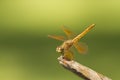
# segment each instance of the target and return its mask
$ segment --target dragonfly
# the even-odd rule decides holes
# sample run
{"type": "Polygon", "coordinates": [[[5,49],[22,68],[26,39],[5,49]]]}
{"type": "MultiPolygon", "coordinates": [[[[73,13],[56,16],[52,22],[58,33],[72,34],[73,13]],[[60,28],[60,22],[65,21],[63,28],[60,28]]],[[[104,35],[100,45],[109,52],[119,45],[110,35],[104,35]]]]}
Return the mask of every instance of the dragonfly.
{"type": "Polygon", "coordinates": [[[58,46],[56,49],[57,52],[62,54],[62,57],[67,60],[73,60],[74,58],[72,50],[71,52],[71,47],[74,46],[76,48],[79,53],[84,54],[87,52],[87,46],[80,43],[79,44],[79,40],[89,32],[95,25],[96,24],[91,24],[91,25],[87,27],[84,31],[73,38],[71,40],[71,36],[75,35],[74,34],[72,31],[63,26],[62,28],[67,37],[67,38],[66,40],[64,36],[49,35],[48,36],[48,37],[58,40],[63,41],[62,45],[58,46]]]}

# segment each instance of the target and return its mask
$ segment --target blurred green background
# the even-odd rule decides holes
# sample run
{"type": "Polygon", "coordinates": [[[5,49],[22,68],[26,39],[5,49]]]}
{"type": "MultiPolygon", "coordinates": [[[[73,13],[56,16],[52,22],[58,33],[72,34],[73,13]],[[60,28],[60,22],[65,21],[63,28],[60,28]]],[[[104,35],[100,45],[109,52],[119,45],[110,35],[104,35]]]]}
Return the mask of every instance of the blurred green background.
{"type": "Polygon", "coordinates": [[[119,67],[120,69],[120,12],[120,0],[0,0],[0,80],[82,80],[77,76],[61,67],[62,66],[58,64],[57,57],[61,56],[56,52],[55,53],[56,46],[59,46],[62,42],[57,41],[52,39],[50,39],[46,36],[49,34],[64,35],[64,34],[61,29],[61,25],[65,25],[78,34],[82,32],[87,26],[95,22],[96,26],[96,27],[88,33],[85,37],[80,40],[88,45],[89,49],[89,50],[88,54],[84,55],[79,55],[76,50],[75,53],[75,59],[82,64],[87,66],[93,69],[98,72],[103,74],[113,79],[114,80],[119,80],[120,78],[119,76],[120,72],[119,67]]]}

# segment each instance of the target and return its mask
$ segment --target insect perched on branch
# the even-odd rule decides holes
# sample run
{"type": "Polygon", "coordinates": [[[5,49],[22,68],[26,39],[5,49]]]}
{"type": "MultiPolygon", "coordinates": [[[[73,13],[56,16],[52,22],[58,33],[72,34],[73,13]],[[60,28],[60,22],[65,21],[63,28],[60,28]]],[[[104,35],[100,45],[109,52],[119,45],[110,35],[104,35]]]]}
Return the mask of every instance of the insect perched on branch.
{"type": "Polygon", "coordinates": [[[77,49],[79,53],[86,53],[87,49],[88,48],[83,45],[77,42],[81,39],[81,38],[91,30],[95,25],[96,24],[91,24],[93,25],[88,26],[84,31],[72,39],[69,38],[73,35],[73,32],[68,29],[64,27],[62,27],[62,28],[68,39],[67,41],[63,36],[48,35],[48,37],[52,38],[57,40],[64,41],[62,45],[58,46],[56,49],[57,52],[61,53],[64,59],[69,60],[73,60],[73,54],[71,50],[69,49],[73,46],[77,49]]]}

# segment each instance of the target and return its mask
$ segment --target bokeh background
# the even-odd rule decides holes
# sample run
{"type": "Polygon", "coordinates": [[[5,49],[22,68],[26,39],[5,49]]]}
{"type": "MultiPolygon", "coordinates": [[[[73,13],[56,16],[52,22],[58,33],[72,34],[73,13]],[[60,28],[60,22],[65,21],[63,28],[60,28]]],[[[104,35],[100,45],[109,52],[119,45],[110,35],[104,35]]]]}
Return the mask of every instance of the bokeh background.
{"type": "Polygon", "coordinates": [[[61,29],[62,24],[63,25],[67,25],[66,26],[77,34],[81,33],[87,26],[95,22],[96,26],[96,27],[88,33],[85,37],[80,40],[88,45],[89,49],[89,50],[88,54],[84,55],[79,55],[76,50],[75,53],[75,59],[82,64],[87,66],[93,69],[98,72],[103,74],[113,79],[114,80],[118,80],[120,79],[119,74],[120,76],[120,42],[120,0],[0,0],[0,80],[82,80],[77,76],[61,67],[62,66],[58,64],[57,57],[61,56],[55,50],[57,45],[58,47],[62,42],[51,39],[46,36],[49,34],[60,35],[64,35],[64,34],[61,29]]]}

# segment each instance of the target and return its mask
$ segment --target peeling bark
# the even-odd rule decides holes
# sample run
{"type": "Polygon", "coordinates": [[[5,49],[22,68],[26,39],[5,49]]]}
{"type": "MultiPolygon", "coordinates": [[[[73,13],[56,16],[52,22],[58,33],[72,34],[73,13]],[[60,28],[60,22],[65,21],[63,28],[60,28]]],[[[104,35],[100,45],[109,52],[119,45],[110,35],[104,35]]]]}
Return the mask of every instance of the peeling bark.
{"type": "Polygon", "coordinates": [[[65,68],[68,70],[69,70],[77,75],[82,78],[86,80],[113,80],[109,78],[91,69],[90,68],[83,65],[73,60],[69,61],[65,59],[64,60],[62,56],[61,55],[58,59],[60,64],[65,68]]]}

